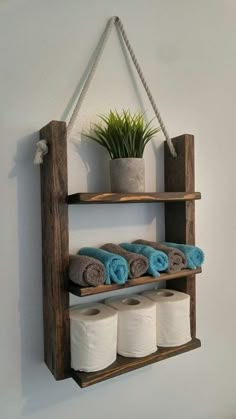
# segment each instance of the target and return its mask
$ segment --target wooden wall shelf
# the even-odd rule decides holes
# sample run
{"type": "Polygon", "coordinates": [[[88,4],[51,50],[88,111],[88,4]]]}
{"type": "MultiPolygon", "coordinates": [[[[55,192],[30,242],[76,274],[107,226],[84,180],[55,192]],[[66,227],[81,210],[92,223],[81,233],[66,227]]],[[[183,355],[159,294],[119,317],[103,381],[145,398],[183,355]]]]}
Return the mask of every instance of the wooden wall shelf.
{"type": "Polygon", "coordinates": [[[113,285],[104,285],[94,288],[80,288],[70,282],[68,277],[69,255],[69,237],[68,204],[125,203],[132,203],[165,202],[165,221],[166,241],[183,243],[195,245],[195,200],[201,197],[199,192],[194,192],[194,136],[185,134],[172,140],[177,153],[177,158],[173,158],[165,142],[165,193],[126,194],[96,193],[98,194],[81,193],[68,196],[67,173],[67,131],[65,122],[53,121],[40,130],[40,138],[47,141],[49,152],[44,157],[44,161],[41,167],[41,198],[42,232],[43,286],[44,344],[44,350],[45,362],[56,379],[61,380],[72,376],[81,387],[85,387],[132,370],[196,348],[200,346],[200,342],[196,337],[196,310],[195,287],[195,274],[201,272],[200,268],[193,271],[185,270],[173,275],[163,274],[157,278],[147,276],[130,280],[125,286],[113,285]],[[192,342],[177,348],[160,348],[156,353],[143,358],[135,359],[118,357],[116,362],[105,370],[94,373],[88,373],[71,371],[70,362],[69,292],[82,296],[90,295],[153,282],[166,280],[166,286],[186,293],[190,295],[190,318],[192,342]]]}
{"type": "Polygon", "coordinates": [[[108,285],[101,285],[94,287],[88,286],[90,287],[81,287],[77,285],[71,281],[69,281],[69,292],[73,294],[81,297],[98,294],[112,291],[117,290],[126,289],[131,287],[164,281],[189,277],[196,274],[201,273],[201,269],[199,268],[194,270],[186,269],[182,270],[182,271],[170,274],[166,273],[162,273],[159,277],[143,276],[138,278],[130,279],[123,285],[113,283],[108,285]]]}
{"type": "Polygon", "coordinates": [[[199,339],[195,338],[188,343],[184,345],[178,347],[164,348],[158,348],[157,352],[142,358],[127,358],[118,355],[117,360],[111,365],[107,368],[98,372],[88,373],[77,371],[72,370],[72,376],[79,386],[83,388],[120,375],[142,367],[189,351],[193,350],[200,347],[201,343],[199,339]]]}
{"type": "Polygon", "coordinates": [[[153,193],[149,193],[144,193],[131,194],[111,193],[79,193],[73,194],[68,196],[67,200],[68,204],[98,204],[129,203],[139,203],[172,202],[176,202],[196,200],[201,198],[200,192],[193,192],[189,193],[183,192],[171,192],[153,193]]]}

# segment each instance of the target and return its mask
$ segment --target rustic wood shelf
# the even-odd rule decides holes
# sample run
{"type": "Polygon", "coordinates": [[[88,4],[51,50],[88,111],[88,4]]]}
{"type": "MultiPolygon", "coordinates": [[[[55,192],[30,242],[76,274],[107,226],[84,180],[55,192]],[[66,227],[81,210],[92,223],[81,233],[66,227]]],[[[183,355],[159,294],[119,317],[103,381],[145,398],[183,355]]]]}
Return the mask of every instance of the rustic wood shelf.
{"type": "Polygon", "coordinates": [[[111,365],[107,368],[103,370],[96,372],[88,373],[77,371],[72,370],[72,377],[80,387],[84,388],[89,386],[100,382],[120,375],[142,367],[171,357],[177,355],[193,350],[200,347],[201,343],[199,339],[195,338],[188,343],[184,345],[176,347],[163,348],[159,348],[156,352],[152,354],[142,358],[126,358],[118,355],[117,360],[111,365]]]}
{"type": "Polygon", "coordinates": [[[69,195],[67,199],[67,204],[99,204],[130,203],[144,203],[167,202],[182,202],[196,200],[201,198],[200,192],[193,192],[189,193],[183,192],[170,192],[150,193],[146,192],[146,193],[127,194],[115,193],[77,193],[69,195]]]}
{"type": "Polygon", "coordinates": [[[201,197],[200,192],[194,192],[194,136],[186,134],[172,139],[178,158],[173,158],[166,143],[164,152],[165,164],[165,192],[161,193],[126,194],[100,193],[80,193],[68,196],[67,174],[67,128],[65,122],[53,121],[40,130],[40,138],[46,140],[49,152],[44,157],[44,161],[40,168],[41,176],[42,249],[43,271],[43,303],[44,325],[44,355],[46,364],[56,379],[61,380],[72,376],[82,388],[141,367],[196,348],[200,346],[200,342],[196,337],[196,315],[195,274],[202,270],[183,270],[176,274],[163,274],[157,278],[147,276],[131,280],[124,286],[114,284],[110,285],[102,285],[97,287],[81,288],[69,282],[68,274],[69,258],[69,233],[68,204],[142,203],[157,202],[165,202],[165,241],[195,245],[195,200],[201,197]],[[185,345],[174,348],[161,348],[155,353],[144,358],[137,359],[118,357],[116,362],[103,371],[91,373],[71,371],[70,360],[69,292],[82,296],[117,290],[166,279],[166,287],[181,291],[190,295],[190,320],[192,341],[185,345]]]}
{"type": "Polygon", "coordinates": [[[95,287],[81,287],[77,285],[71,281],[69,283],[69,292],[73,294],[81,297],[98,294],[112,291],[116,290],[125,289],[136,286],[140,285],[144,285],[150,283],[154,283],[168,280],[184,278],[196,274],[201,273],[201,269],[199,268],[194,270],[186,269],[182,270],[182,271],[170,274],[166,273],[162,273],[159,277],[145,276],[133,279],[129,279],[124,285],[115,284],[115,283],[107,285],[99,285],[95,287]]]}

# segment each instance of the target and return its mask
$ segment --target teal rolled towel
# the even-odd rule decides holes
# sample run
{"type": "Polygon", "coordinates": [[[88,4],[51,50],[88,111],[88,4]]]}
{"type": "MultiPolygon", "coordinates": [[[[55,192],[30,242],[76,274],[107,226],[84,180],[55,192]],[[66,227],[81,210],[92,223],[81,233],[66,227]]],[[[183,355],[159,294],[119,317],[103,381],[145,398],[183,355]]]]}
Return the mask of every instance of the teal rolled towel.
{"type": "Polygon", "coordinates": [[[183,252],[186,258],[187,266],[187,268],[191,269],[195,269],[200,268],[204,261],[204,252],[199,247],[191,245],[184,244],[180,244],[169,242],[164,242],[161,244],[163,244],[169,247],[175,248],[183,252]]]}
{"type": "Polygon", "coordinates": [[[156,250],[149,246],[139,244],[121,243],[120,246],[127,251],[143,255],[147,258],[149,262],[149,266],[147,272],[148,274],[153,276],[156,277],[160,275],[160,272],[162,272],[168,269],[168,257],[164,252],[156,250]]]}
{"type": "Polygon", "coordinates": [[[123,284],[127,281],[128,277],[128,265],[125,259],[122,257],[104,250],[91,247],[84,247],[79,250],[78,254],[92,257],[98,260],[103,263],[105,267],[106,275],[105,283],[110,284],[113,282],[119,284],[123,284]]]}

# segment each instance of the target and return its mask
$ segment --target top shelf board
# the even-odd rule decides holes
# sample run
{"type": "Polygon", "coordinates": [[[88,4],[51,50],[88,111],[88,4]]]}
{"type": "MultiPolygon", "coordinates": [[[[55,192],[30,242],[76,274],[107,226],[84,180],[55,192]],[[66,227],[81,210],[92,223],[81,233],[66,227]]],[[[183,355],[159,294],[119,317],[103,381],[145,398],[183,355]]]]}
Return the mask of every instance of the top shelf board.
{"type": "Polygon", "coordinates": [[[147,193],[132,193],[128,194],[114,193],[79,193],[68,195],[67,200],[68,204],[96,204],[101,203],[101,204],[124,203],[144,203],[167,202],[173,202],[190,201],[194,200],[201,199],[201,195],[200,192],[189,192],[191,193],[183,192],[169,192],[151,193],[145,192],[147,193]]]}

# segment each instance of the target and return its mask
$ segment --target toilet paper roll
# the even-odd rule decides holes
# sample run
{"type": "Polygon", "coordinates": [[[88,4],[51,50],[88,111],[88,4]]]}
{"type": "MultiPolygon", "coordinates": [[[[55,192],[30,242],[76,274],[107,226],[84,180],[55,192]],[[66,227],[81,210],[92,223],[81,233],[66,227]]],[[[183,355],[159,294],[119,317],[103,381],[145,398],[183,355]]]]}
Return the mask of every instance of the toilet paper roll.
{"type": "Polygon", "coordinates": [[[106,304],[114,308],[118,311],[118,334],[117,347],[118,354],[128,357],[143,357],[157,351],[156,342],[156,307],[154,302],[143,296],[139,295],[133,295],[128,297],[112,298],[105,301],[106,304]]]}
{"type": "Polygon", "coordinates": [[[157,317],[156,321],[157,333],[157,346],[167,347],[178,346],[186,343],[191,340],[190,325],[190,295],[178,291],[167,289],[160,289],[158,290],[148,291],[142,294],[156,302],[156,311],[157,317]]]}
{"type": "Polygon", "coordinates": [[[75,306],[70,309],[71,360],[71,367],[76,370],[90,372],[102,370],[111,364],[116,360],[117,348],[117,328],[118,316],[116,311],[109,306],[99,303],[82,306],[75,306]]]}

